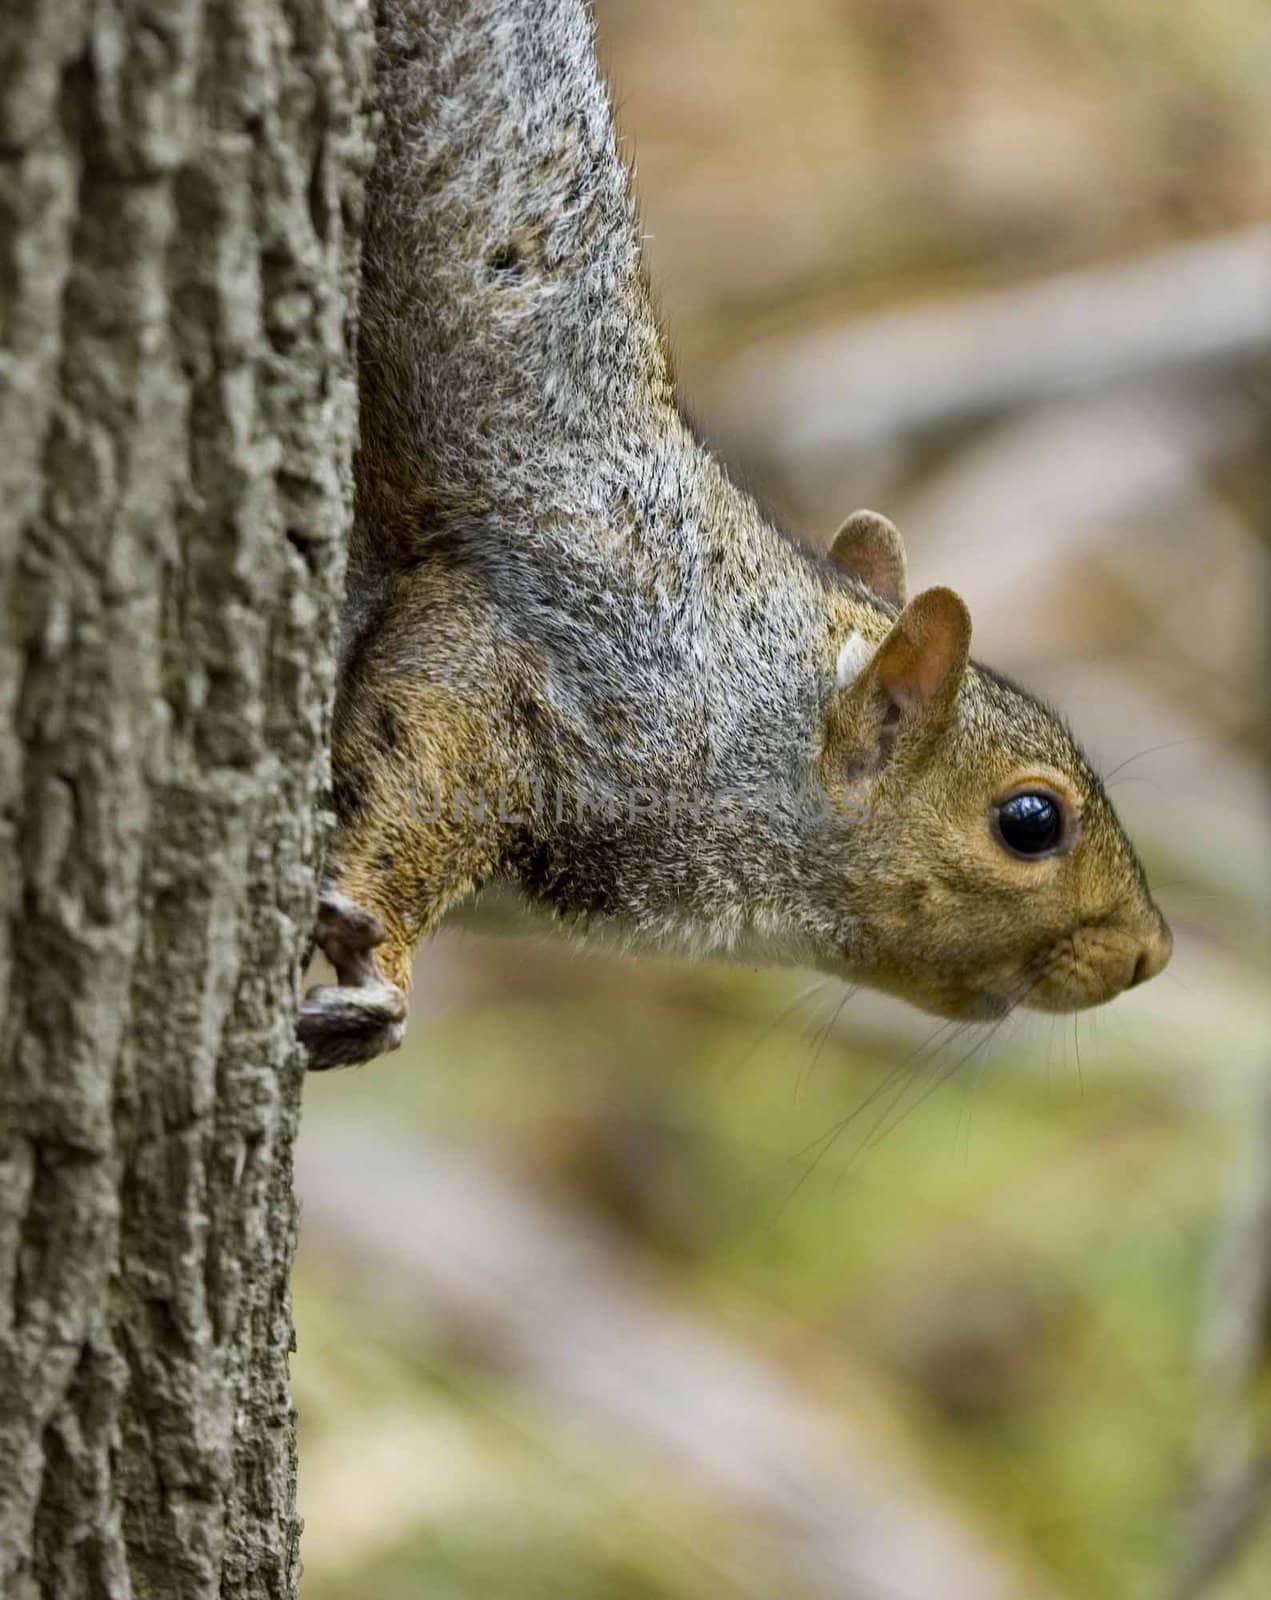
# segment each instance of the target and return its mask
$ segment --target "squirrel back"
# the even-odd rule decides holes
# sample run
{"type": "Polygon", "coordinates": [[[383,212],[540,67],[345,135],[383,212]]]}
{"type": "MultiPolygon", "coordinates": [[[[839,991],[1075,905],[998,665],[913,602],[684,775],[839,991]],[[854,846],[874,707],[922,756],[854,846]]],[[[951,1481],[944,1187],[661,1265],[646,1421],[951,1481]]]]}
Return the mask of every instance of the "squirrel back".
{"type": "Polygon", "coordinates": [[[903,547],[890,522],[865,512],[847,520],[826,560],[811,555],[772,526],[684,424],[641,267],[634,211],[582,0],[379,0],[379,84],[383,128],[366,213],[359,359],[362,430],[333,754],[336,833],[318,934],[342,981],[307,998],[301,1025],[316,1065],[366,1058],[400,1039],[413,944],[486,884],[501,883],[578,934],[601,932],[633,944],[817,965],[894,992],[944,1016],[997,1016],[1021,1003],[1059,1010],[1100,1002],[1165,965],[1170,936],[1103,788],[1059,718],[1023,690],[969,660],[970,616],[952,591],[934,588],[906,602],[903,547]]]}

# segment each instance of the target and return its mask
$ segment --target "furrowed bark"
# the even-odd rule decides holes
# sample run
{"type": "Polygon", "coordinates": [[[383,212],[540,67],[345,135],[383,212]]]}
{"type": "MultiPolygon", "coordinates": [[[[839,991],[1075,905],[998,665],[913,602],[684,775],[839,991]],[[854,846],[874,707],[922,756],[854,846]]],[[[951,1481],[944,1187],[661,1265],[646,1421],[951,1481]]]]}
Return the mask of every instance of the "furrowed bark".
{"type": "Polygon", "coordinates": [[[8,0],[0,20],[0,1100],[0,1595],[62,1599],[291,1596],[298,1578],[293,1418],[286,1381],[291,1325],[287,1280],[296,1229],[290,1170],[303,1066],[293,1038],[295,986],[313,911],[336,617],[347,535],[355,412],[351,346],[362,183],[368,156],[369,15],[353,0],[163,0],[145,7],[98,0],[8,0]]]}

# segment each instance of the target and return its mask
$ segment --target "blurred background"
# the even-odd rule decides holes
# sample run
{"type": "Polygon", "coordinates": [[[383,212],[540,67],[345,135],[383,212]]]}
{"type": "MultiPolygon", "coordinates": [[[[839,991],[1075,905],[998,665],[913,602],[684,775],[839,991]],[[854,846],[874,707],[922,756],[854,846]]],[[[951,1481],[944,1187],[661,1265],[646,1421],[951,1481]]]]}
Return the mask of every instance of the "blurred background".
{"type": "Polygon", "coordinates": [[[797,974],[631,960],[447,931],[421,952],[407,1046],[363,1071],[310,1080],[298,1163],[305,1211],[295,1291],[307,1600],[1127,1600],[1267,1600],[1271,1576],[1271,1066],[1268,995],[1267,570],[1271,493],[1271,11],[1254,0],[598,0],[601,55],[636,169],[650,269],[694,420],[786,528],[819,547],[858,505],[885,510],[906,535],[912,588],[949,582],[971,605],[978,654],[1056,700],[1108,781],[1178,938],[1169,972],[1104,1011],[957,1033],[892,1003],[797,974]]]}

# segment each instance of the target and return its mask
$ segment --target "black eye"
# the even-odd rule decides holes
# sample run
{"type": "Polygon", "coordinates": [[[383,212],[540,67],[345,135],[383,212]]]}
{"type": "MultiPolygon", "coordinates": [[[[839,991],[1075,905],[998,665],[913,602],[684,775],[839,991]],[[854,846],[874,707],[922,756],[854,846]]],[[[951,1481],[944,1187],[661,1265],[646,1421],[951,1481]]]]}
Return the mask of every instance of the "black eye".
{"type": "Polygon", "coordinates": [[[996,818],[999,835],[1008,848],[1021,856],[1038,856],[1052,850],[1059,842],[1063,832],[1063,817],[1059,803],[1049,795],[1038,792],[1024,792],[1010,797],[997,808],[996,818]]]}

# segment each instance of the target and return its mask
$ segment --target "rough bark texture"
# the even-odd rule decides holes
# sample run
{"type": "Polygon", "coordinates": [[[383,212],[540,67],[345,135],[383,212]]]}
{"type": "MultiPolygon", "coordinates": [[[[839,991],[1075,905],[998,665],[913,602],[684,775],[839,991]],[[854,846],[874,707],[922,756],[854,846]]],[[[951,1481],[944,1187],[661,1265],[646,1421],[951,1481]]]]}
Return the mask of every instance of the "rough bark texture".
{"type": "Polygon", "coordinates": [[[289,1169],[302,1075],[293,1033],[296,975],[312,914],[335,616],[346,535],[354,409],[350,344],[361,186],[368,150],[369,18],[357,0],[6,0],[0,17],[0,1179],[0,1595],[8,1598],[290,1596],[298,1576],[287,1276],[296,1224],[289,1169]]]}

